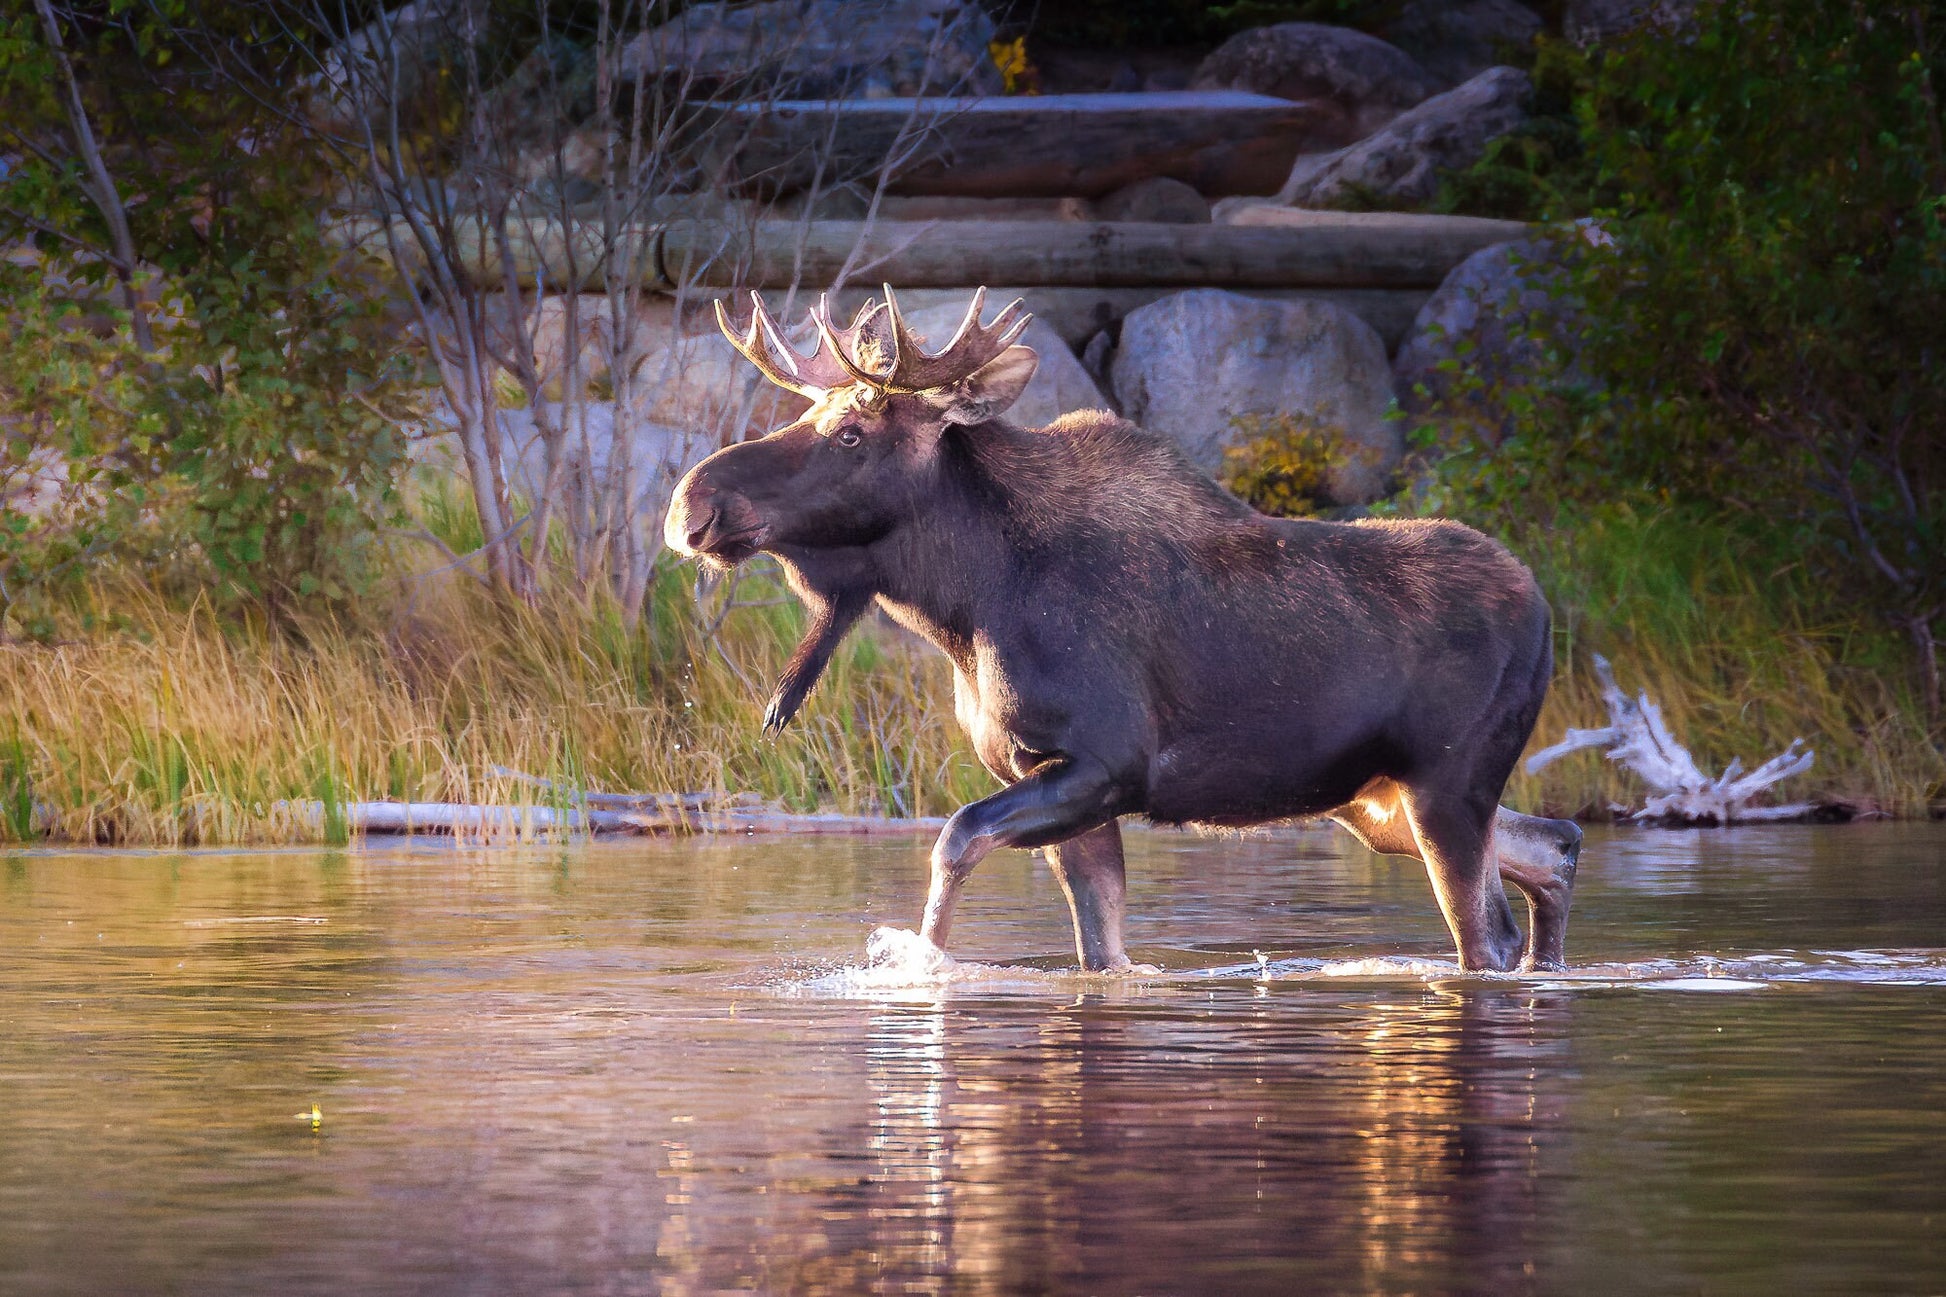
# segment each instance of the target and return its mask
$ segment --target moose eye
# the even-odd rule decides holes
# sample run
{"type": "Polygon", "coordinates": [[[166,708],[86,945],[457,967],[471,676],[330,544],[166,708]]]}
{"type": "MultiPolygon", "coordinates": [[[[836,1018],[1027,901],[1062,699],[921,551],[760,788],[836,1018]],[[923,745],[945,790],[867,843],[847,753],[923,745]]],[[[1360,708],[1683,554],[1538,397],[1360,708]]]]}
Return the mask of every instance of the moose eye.
{"type": "Polygon", "coordinates": [[[861,438],[857,429],[849,425],[840,429],[835,435],[835,439],[839,445],[847,448],[857,446],[860,442],[861,438]]]}

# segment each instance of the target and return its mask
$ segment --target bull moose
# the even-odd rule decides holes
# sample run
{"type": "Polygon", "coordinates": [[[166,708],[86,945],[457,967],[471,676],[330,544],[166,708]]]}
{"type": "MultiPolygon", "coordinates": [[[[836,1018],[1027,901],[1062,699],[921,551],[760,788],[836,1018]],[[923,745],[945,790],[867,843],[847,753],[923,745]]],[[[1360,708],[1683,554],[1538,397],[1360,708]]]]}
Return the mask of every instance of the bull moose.
{"type": "Polygon", "coordinates": [[[718,302],[718,325],[766,377],[812,402],[803,417],[760,438],[719,449],[680,481],[664,524],[670,548],[724,568],[768,552],[810,612],[808,628],[769,704],[764,725],[774,734],[791,720],[846,634],[874,604],[943,651],[955,667],[955,712],[983,764],[1007,786],[951,815],[934,848],[921,934],[943,950],[965,879],[994,848],[1042,848],[1070,903],[1079,959],[1088,971],[1124,968],[1125,870],[1118,816],[1226,829],[1328,815],[1375,851],[1421,859],[1465,970],[1560,967],[1581,835],[1574,823],[1521,815],[1497,803],[1540,710],[1551,672],[1550,612],[1530,572],[1497,543],[1453,521],[1323,521],[1262,516],[1197,470],[1172,442],[1104,411],[1075,412],[1033,431],[1002,419],[1037,369],[1037,354],[1018,340],[1029,319],[1018,300],[983,325],[980,289],[953,339],[935,355],[909,329],[889,288],[840,329],[823,302],[809,314],[817,348],[800,354],[754,292],[751,322],[738,330],[718,302]],[[1531,922],[1524,947],[1502,880],[1526,894],[1531,922]]]}

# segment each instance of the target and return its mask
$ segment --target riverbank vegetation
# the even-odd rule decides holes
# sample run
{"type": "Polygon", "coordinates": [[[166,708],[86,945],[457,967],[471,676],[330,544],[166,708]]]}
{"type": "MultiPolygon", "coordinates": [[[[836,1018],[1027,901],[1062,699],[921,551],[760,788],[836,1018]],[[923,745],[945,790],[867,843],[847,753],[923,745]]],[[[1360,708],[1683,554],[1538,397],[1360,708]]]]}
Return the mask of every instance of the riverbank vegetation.
{"type": "MultiPolygon", "coordinates": [[[[484,536],[465,490],[407,457],[430,420],[428,365],[394,294],[316,236],[317,163],[303,134],[174,42],[169,5],[105,7],[48,39],[38,8],[0,22],[7,136],[0,185],[0,506],[0,838],[171,844],[312,839],[341,830],[292,811],[293,801],[532,799],[496,767],[597,789],[755,791],[792,809],[941,814],[990,788],[953,722],[949,672],[937,655],[884,624],[855,634],[794,726],[775,742],[760,734],[761,708],[802,624],[799,609],[760,569],[697,597],[691,571],[661,559],[637,615],[597,580],[537,581],[513,596],[473,576],[484,536]],[[114,166],[112,189],[87,165],[83,119],[114,166]]],[[[1498,534],[1536,570],[1556,610],[1558,675],[1535,744],[1605,721],[1589,661],[1610,658],[1625,688],[1647,690],[1705,766],[1764,757],[1801,735],[1819,759],[1786,795],[1915,816],[1946,806],[1946,743],[1936,642],[1946,601],[1946,310],[1946,156],[1937,93],[1946,10],[1928,3],[1882,11],[1781,0],[1701,7],[1691,39],[1542,47],[1542,86],[1556,112],[1449,185],[1440,202],[1465,210],[1598,223],[1548,289],[1576,303],[1572,334],[1539,328],[1531,341],[1556,369],[1597,380],[1493,392],[1502,420],[1470,428],[1435,411],[1415,433],[1423,455],[1383,512],[1446,512],[1498,534]]],[[[1509,803],[1595,816],[1637,797],[1626,773],[1586,753],[1512,782],[1509,803]]],[[[572,574],[572,547],[551,535],[525,552],[572,574]]],[[[1500,379],[1463,371],[1462,396],[1500,379]]]]}

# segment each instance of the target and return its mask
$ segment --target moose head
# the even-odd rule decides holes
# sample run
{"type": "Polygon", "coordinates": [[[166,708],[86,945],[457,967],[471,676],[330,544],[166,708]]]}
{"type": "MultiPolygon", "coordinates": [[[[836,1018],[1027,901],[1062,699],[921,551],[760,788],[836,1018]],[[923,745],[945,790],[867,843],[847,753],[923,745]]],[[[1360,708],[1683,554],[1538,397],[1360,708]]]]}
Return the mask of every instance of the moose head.
{"type": "Polygon", "coordinates": [[[672,550],[722,566],[733,566],[761,550],[827,551],[872,544],[915,515],[936,465],[941,437],[949,427],[978,425],[993,420],[1016,401],[1037,369],[1037,353],[1017,341],[1031,319],[1017,299],[987,324],[980,323],[985,290],[978,290],[953,340],[936,354],[928,354],[907,325],[888,285],[883,302],[867,301],[847,328],[834,325],[826,298],[808,314],[818,345],[808,357],[791,346],[757,293],[747,327],[735,329],[720,299],[716,307],[719,325],[736,348],[773,382],[812,401],[803,417],[757,440],[724,447],[698,465],[679,483],[665,521],[665,539],[672,550]]]}

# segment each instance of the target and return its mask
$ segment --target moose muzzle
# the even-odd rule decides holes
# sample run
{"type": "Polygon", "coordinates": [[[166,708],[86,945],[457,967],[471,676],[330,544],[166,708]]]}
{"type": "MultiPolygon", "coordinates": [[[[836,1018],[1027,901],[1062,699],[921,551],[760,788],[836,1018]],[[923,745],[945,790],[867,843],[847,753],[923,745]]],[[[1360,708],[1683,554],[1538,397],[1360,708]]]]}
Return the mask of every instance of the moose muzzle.
{"type": "Polygon", "coordinates": [[[664,521],[664,540],[670,549],[686,557],[699,557],[727,564],[739,563],[758,551],[768,531],[744,496],[733,492],[721,492],[701,481],[693,470],[679,485],[664,521]]]}

